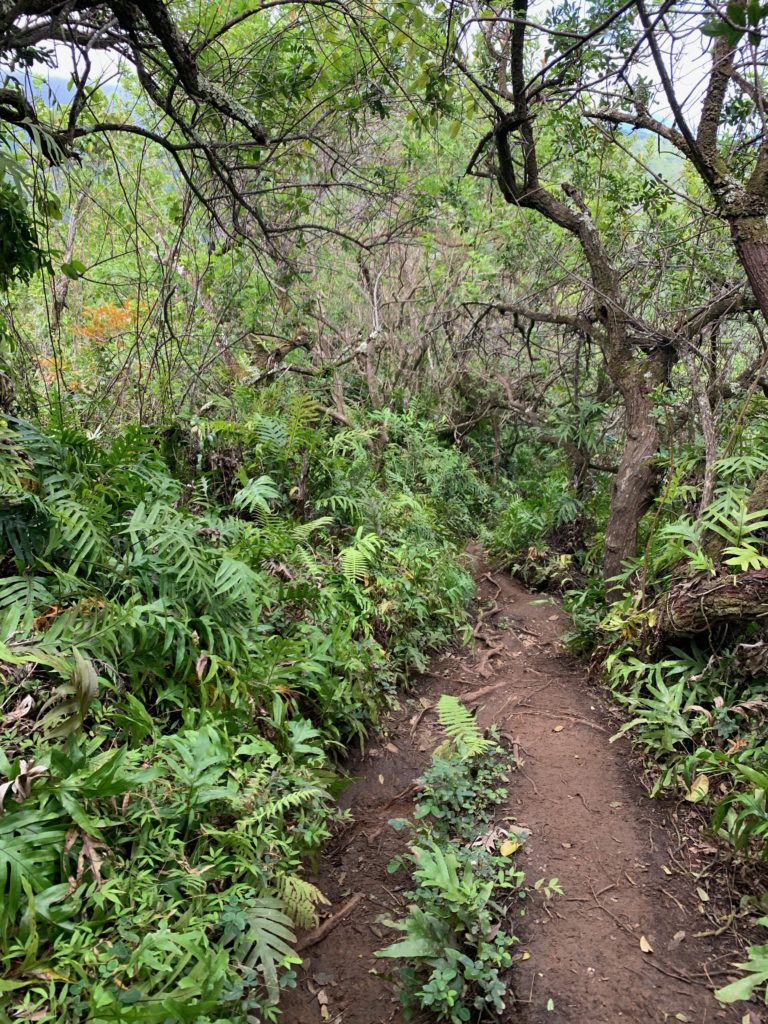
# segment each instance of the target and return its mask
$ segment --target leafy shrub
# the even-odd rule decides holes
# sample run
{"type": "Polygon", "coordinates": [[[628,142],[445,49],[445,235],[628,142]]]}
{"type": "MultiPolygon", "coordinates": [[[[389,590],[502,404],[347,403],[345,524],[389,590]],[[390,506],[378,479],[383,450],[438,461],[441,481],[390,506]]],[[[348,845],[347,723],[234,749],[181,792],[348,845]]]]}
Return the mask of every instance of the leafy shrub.
{"type": "Polygon", "coordinates": [[[526,833],[487,828],[492,811],[507,795],[504,785],[510,768],[509,757],[494,738],[483,738],[471,714],[453,697],[443,696],[437,706],[448,740],[436,751],[420,785],[413,825],[401,820],[391,824],[412,829],[413,841],[409,853],[392,861],[390,870],[408,869],[417,887],[406,895],[412,902],[403,920],[384,919],[385,924],[405,936],[375,955],[403,960],[401,997],[408,1020],[419,1010],[427,1010],[438,1019],[456,1024],[503,1013],[515,937],[502,928],[510,909],[500,900],[504,893],[520,894],[524,874],[511,866],[508,857],[519,847],[526,833]]]}
{"type": "Polygon", "coordinates": [[[429,482],[412,474],[413,451],[391,445],[381,469],[363,431],[332,429],[305,393],[273,389],[243,398],[240,419],[196,421],[173,430],[129,429],[105,442],[79,432],[13,421],[0,431],[0,532],[5,578],[0,589],[0,663],[5,689],[0,785],[1,1014],[33,1016],[39,1021],[169,1021],[275,1019],[280,987],[293,982],[293,929],[312,926],[323,895],[302,877],[341,815],[333,801],[345,782],[336,764],[349,744],[362,740],[408,670],[465,626],[472,581],[457,559],[462,533],[439,524],[429,482]]]}

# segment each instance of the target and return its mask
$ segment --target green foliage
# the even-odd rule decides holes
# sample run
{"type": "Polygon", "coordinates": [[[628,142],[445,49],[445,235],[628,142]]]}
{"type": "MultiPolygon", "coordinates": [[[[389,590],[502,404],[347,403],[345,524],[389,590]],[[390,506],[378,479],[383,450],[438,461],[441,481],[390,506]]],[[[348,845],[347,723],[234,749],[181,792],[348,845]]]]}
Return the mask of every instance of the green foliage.
{"type": "Polygon", "coordinates": [[[0,663],[5,687],[3,749],[0,764],[0,928],[3,940],[0,1013],[33,1015],[40,1021],[112,1021],[274,1018],[281,987],[292,981],[294,927],[312,927],[324,895],[302,876],[342,815],[332,801],[344,783],[333,761],[347,745],[363,739],[409,670],[464,625],[472,581],[457,559],[461,537],[439,524],[426,483],[415,493],[410,449],[392,445],[382,474],[365,445],[317,419],[317,404],[284,387],[246,397],[239,420],[201,421],[174,434],[131,428],[104,442],[79,432],[12,420],[0,433],[4,494],[0,512],[5,578],[0,589],[0,663]],[[302,472],[306,497],[300,510],[289,496],[302,472]],[[188,447],[195,448],[195,473],[188,475],[188,447]],[[353,463],[339,452],[357,446],[353,463]]]}
{"type": "Polygon", "coordinates": [[[412,847],[409,860],[413,867],[413,879],[418,889],[409,896],[416,901],[403,921],[385,920],[388,926],[404,934],[405,938],[378,952],[377,956],[404,959],[415,966],[402,970],[403,1001],[407,1011],[415,1007],[435,1013],[436,1019],[453,1024],[503,1013],[507,985],[502,977],[512,964],[511,950],[517,940],[497,926],[505,911],[492,898],[495,883],[477,871],[470,851],[433,843],[412,847]]]}
{"type": "Polygon", "coordinates": [[[491,745],[490,741],[484,738],[472,714],[456,697],[445,694],[440,699],[437,706],[439,719],[443,728],[455,745],[460,758],[470,758],[487,750],[491,745]]]}
{"type": "MultiPolygon", "coordinates": [[[[749,947],[749,958],[747,962],[735,966],[745,973],[743,977],[715,991],[716,998],[722,1003],[729,1004],[750,999],[755,990],[765,985],[764,1000],[768,1004],[768,957],[768,945],[754,945],[749,947]]],[[[764,926],[768,926],[768,918],[760,918],[759,923],[764,926]]]]}
{"type": "Polygon", "coordinates": [[[41,248],[30,210],[23,195],[16,186],[7,180],[1,180],[0,185],[0,289],[5,291],[15,282],[27,283],[41,268],[50,268],[50,256],[41,248]]]}
{"type": "Polygon", "coordinates": [[[361,526],[355,535],[353,543],[340,551],[340,562],[342,573],[346,579],[353,582],[365,580],[370,572],[377,554],[381,547],[382,541],[376,534],[371,533],[364,535],[361,526]]]}
{"type": "Polygon", "coordinates": [[[296,938],[292,930],[293,919],[283,912],[285,904],[280,899],[263,897],[250,900],[245,908],[222,916],[224,931],[221,943],[226,946],[230,941],[234,942],[234,954],[238,962],[251,969],[258,965],[263,974],[268,997],[273,1004],[279,1002],[279,986],[278,969],[290,963],[300,963],[300,957],[295,956],[291,947],[296,938]]]}
{"type": "MultiPolygon", "coordinates": [[[[528,585],[533,587],[567,589],[577,583],[584,584],[583,567],[593,572],[599,555],[599,543],[590,545],[591,520],[606,515],[605,494],[597,487],[588,499],[574,492],[568,476],[568,468],[560,452],[545,449],[533,443],[518,447],[511,471],[515,491],[497,517],[489,541],[490,552],[528,585]]],[[[568,438],[573,431],[566,420],[558,427],[568,438]]]]}
{"type": "Polygon", "coordinates": [[[568,640],[577,651],[589,651],[601,665],[617,701],[626,710],[626,720],[615,736],[629,735],[647,756],[654,795],[667,788],[708,810],[713,832],[748,858],[765,860],[768,847],[766,719],[768,712],[765,696],[768,673],[764,629],[759,619],[744,618],[739,624],[713,626],[710,635],[680,639],[675,646],[664,644],[657,635],[657,600],[671,587],[682,587],[697,575],[729,577],[765,569],[768,557],[766,514],[750,503],[750,496],[766,467],[768,447],[761,419],[747,420],[732,453],[717,459],[715,496],[707,508],[694,511],[701,463],[697,446],[685,444],[646,522],[637,556],[628,562],[621,578],[625,595],[607,610],[594,576],[568,592],[566,603],[575,620],[568,640]]]}
{"type": "Polygon", "coordinates": [[[436,751],[422,781],[416,803],[415,824],[394,820],[393,827],[409,827],[414,835],[410,853],[393,861],[389,870],[409,870],[416,888],[407,894],[412,901],[403,920],[384,919],[385,924],[404,936],[376,954],[406,961],[401,969],[402,999],[408,1020],[424,1009],[450,1024],[496,1017],[504,1011],[512,948],[517,940],[505,928],[511,909],[509,900],[522,897],[523,873],[510,866],[508,856],[518,848],[527,834],[493,830],[483,834],[494,808],[507,796],[503,782],[511,766],[508,755],[494,739],[483,740],[471,715],[453,698],[443,694],[438,706],[442,723],[453,740],[436,751]]]}
{"type": "Polygon", "coordinates": [[[472,755],[452,744],[439,750],[422,776],[415,816],[416,820],[427,819],[431,833],[439,837],[459,836],[466,840],[476,839],[477,829],[489,821],[495,807],[507,797],[506,781],[509,769],[508,757],[499,745],[489,739],[481,750],[472,755]]]}
{"type": "Polygon", "coordinates": [[[711,805],[712,829],[737,849],[763,859],[768,855],[768,770],[768,755],[763,734],[768,712],[762,671],[745,681],[743,656],[751,654],[747,644],[711,657],[695,645],[688,651],[672,647],[664,659],[638,658],[626,642],[606,657],[606,671],[618,701],[626,707],[629,717],[615,737],[630,733],[654,761],[655,769],[654,794],[666,787],[677,787],[686,800],[711,805]],[[718,786],[710,785],[710,779],[717,779],[718,786]]]}

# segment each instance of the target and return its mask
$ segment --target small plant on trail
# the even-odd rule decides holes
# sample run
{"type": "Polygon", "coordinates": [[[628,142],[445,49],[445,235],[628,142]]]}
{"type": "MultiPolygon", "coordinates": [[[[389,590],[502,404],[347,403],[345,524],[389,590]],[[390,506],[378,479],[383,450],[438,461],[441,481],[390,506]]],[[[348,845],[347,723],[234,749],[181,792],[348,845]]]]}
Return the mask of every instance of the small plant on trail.
{"type": "Polygon", "coordinates": [[[438,705],[439,716],[449,739],[437,749],[424,775],[412,824],[402,820],[392,821],[393,827],[413,829],[411,851],[390,863],[390,871],[408,869],[416,886],[408,895],[412,902],[403,920],[383,919],[383,923],[404,935],[400,940],[378,952],[376,956],[406,960],[401,970],[402,1000],[408,1020],[423,1009],[452,1024],[493,1017],[503,1014],[507,989],[506,975],[512,964],[512,949],[518,939],[503,928],[510,906],[502,901],[502,894],[522,896],[523,874],[508,861],[528,834],[489,825],[494,807],[505,799],[510,757],[493,736],[484,737],[470,712],[454,697],[443,696],[438,705]]]}
{"type": "Polygon", "coordinates": [[[415,901],[405,919],[397,922],[387,918],[384,923],[403,934],[404,938],[381,951],[376,955],[406,959],[409,963],[401,972],[403,1002],[409,1017],[415,1009],[430,1009],[440,1020],[458,1024],[488,1012],[503,1013],[507,986],[502,975],[512,964],[511,950],[517,939],[498,927],[505,914],[504,907],[493,899],[494,881],[485,877],[477,861],[489,860],[491,856],[447,843],[442,845],[427,841],[421,846],[414,846],[405,859],[412,867],[416,890],[408,894],[415,901]]]}
{"type": "Polygon", "coordinates": [[[553,877],[548,880],[544,878],[537,880],[533,885],[534,890],[542,893],[548,903],[554,895],[564,895],[564,891],[561,886],[557,877],[553,877]]]}
{"type": "Polygon", "coordinates": [[[430,818],[429,825],[433,834],[446,838],[455,836],[468,840],[476,838],[478,827],[485,825],[491,818],[494,808],[507,797],[506,781],[509,769],[509,759],[502,747],[494,742],[488,742],[486,753],[469,757],[451,756],[435,756],[422,777],[415,815],[417,821],[430,818]]]}

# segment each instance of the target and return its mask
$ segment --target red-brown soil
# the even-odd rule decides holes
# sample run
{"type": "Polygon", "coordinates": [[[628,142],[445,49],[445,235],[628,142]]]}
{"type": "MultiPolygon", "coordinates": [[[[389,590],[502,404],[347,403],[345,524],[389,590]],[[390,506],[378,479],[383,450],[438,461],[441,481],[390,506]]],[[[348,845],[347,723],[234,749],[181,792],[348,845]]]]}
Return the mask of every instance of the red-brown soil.
{"type": "MultiPolygon", "coordinates": [[[[403,848],[404,837],[386,822],[412,813],[412,785],[442,737],[433,707],[442,692],[460,696],[491,687],[475,704],[482,725],[494,725],[517,746],[522,764],[512,777],[507,804],[498,809],[497,820],[510,819],[532,831],[520,858],[529,882],[557,877],[565,893],[548,900],[534,892],[526,917],[516,924],[522,956],[513,971],[514,1001],[504,1018],[511,1024],[603,1024],[687,1021],[696,1024],[742,1021],[746,1006],[720,1007],[711,992],[727,981],[736,946],[732,933],[698,935],[718,930],[723,912],[722,893],[713,881],[716,852],[697,817],[681,812],[674,800],[650,800],[638,779],[640,770],[627,741],[608,742],[618,725],[598,686],[588,682],[583,668],[565,653],[559,639],[568,622],[557,604],[531,594],[506,576],[483,576],[480,596],[487,609],[479,625],[477,648],[443,656],[390,720],[386,731],[350,769],[358,779],[343,796],[355,819],[328,852],[315,879],[331,901],[330,915],[357,892],[364,896],[347,918],[307,952],[296,989],[285,994],[282,1019],[291,1024],[406,1024],[397,999],[395,962],[375,958],[373,953],[396,937],[376,920],[404,905],[402,877],[386,873],[387,862],[403,848]],[[643,936],[653,952],[640,949],[643,936]]],[[[753,1008],[750,1024],[760,1024],[760,1014],[753,1008]]]]}

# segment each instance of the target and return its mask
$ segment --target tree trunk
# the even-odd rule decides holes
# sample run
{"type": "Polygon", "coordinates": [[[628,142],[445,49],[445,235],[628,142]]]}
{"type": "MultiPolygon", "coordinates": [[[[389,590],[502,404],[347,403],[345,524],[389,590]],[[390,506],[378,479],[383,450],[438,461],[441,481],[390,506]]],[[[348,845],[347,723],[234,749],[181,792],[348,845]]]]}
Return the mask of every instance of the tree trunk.
{"type": "Polygon", "coordinates": [[[621,367],[609,365],[609,375],[622,392],[625,406],[626,443],[614,481],[610,512],[605,538],[604,573],[607,600],[614,601],[622,595],[622,585],[609,581],[621,573],[625,561],[636,554],[637,534],[641,520],[653,501],[659,481],[659,470],[651,464],[658,451],[660,440],[659,429],[652,410],[651,391],[664,377],[668,364],[667,357],[659,351],[654,359],[642,364],[626,357],[621,367]]]}
{"type": "MultiPolygon", "coordinates": [[[[62,273],[54,278],[52,290],[52,330],[58,334],[67,300],[71,281],[70,277],[62,273]]],[[[71,210],[67,236],[63,258],[63,263],[69,263],[73,258],[79,224],[79,216],[85,200],[85,193],[78,193],[71,210]]]]}
{"type": "Polygon", "coordinates": [[[717,625],[728,623],[746,623],[760,617],[768,616],[768,568],[745,572],[737,576],[706,577],[700,574],[676,586],[662,598],[658,605],[657,630],[664,641],[709,632],[717,625]]]}
{"type": "Polygon", "coordinates": [[[764,319],[768,323],[768,224],[764,216],[734,218],[729,221],[733,241],[740,261],[744,269],[764,319]]]}

